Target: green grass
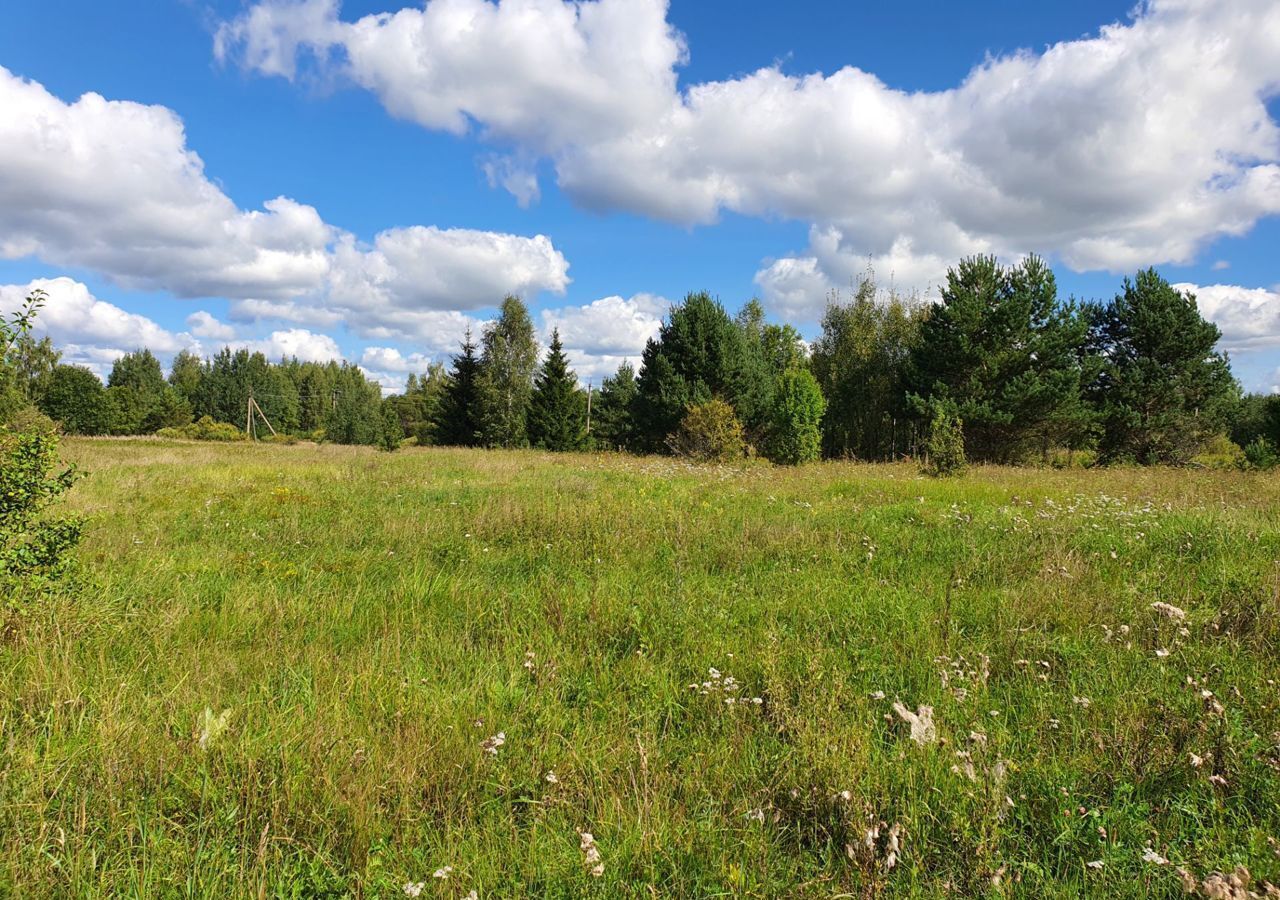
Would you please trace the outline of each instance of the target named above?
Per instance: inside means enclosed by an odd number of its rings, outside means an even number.
[[[1258,474],[1156,470],[1067,471],[976,468],[959,480],[926,480],[908,465],[692,468],[669,460],[420,449],[390,455],[354,448],[196,445],[145,440],[67,440],[65,453],[87,472],[71,500],[91,521],[80,553],[82,590],[11,616],[0,653],[0,893],[24,897],[403,897],[405,883],[425,882],[422,897],[507,896],[1181,896],[1175,865],[1202,875],[1244,864],[1257,876],[1280,882],[1280,652],[1280,478]],[[917,747],[891,705],[933,705],[939,742]],[[577,832],[595,835],[605,874],[589,875]],[[229,712],[225,731],[199,743],[205,710]],[[1187,610],[1186,633],[1149,607],[1159,600]],[[898,864],[885,867],[887,833],[898,826]],[[491,756],[480,744],[500,731],[506,742]],[[724,703],[728,675],[745,702]],[[863,843],[868,827],[883,822],[871,851]],[[1148,845],[1171,864],[1142,861]]]

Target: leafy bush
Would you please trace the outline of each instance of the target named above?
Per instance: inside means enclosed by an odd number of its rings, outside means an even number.
[[[1224,434],[1219,434],[1207,440],[1198,453],[1191,458],[1191,463],[1209,468],[1222,469],[1236,469],[1244,467],[1246,463],[1246,457],[1244,451],[1228,437]]]
[[[689,406],[678,429],[668,437],[667,444],[674,454],[701,461],[729,461],[743,458],[746,451],[743,427],[730,404],[717,398],[706,402]]]
[[[1262,437],[1258,437],[1247,445],[1243,451],[1244,461],[1248,468],[1260,470],[1270,470],[1280,465],[1280,453],[1270,441]]]
[[[156,432],[157,436],[166,438],[222,442],[246,440],[246,434],[235,426],[228,423],[215,422],[212,418],[206,415],[195,422],[183,426],[161,428]]]
[[[771,404],[769,433],[766,445],[769,458],[775,462],[793,465],[816,460],[821,452],[821,423],[825,408],[825,401],[817,381],[807,368],[784,372],[779,378]]]
[[[943,477],[957,474],[965,468],[966,463],[962,420],[942,403],[934,402],[932,406],[932,414],[925,442],[926,459],[923,470],[926,474],[936,477]]]
[[[69,490],[76,479],[75,467],[62,467],[58,457],[59,432],[51,420],[37,413],[27,412],[16,416],[14,421],[0,430],[0,591],[11,605],[31,595],[64,574],[72,552],[79,540],[82,526],[79,517],[49,515],[49,508]]]

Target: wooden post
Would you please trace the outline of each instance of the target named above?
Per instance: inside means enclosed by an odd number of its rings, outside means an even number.
[[[252,416],[254,403],[253,398],[252,388],[250,388],[246,407],[246,438],[253,441]]]
[[[591,429],[592,392],[592,385],[590,381],[588,383],[588,397],[586,421],[586,435],[590,437]]]
[[[277,435],[273,427],[257,402],[251,396],[250,402],[262,420],[268,427],[273,437]]]

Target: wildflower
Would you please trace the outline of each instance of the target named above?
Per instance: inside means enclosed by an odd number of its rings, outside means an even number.
[[[1154,602],[1149,606],[1152,610],[1174,621],[1181,621],[1185,620],[1187,613],[1183,610],[1170,604],[1162,602]]]
[[[877,700],[877,701],[884,700],[886,696],[884,692],[877,690],[869,694],[870,699]]]
[[[202,718],[202,722],[198,736],[198,744],[201,750],[206,750],[221,737],[228,727],[231,711],[230,709],[225,709],[215,717],[211,708],[206,706]]]
[[[1089,708],[1092,702],[1088,697],[1080,696],[1073,696],[1073,703],[1083,708]]]
[[[936,728],[933,721],[933,707],[925,705],[920,705],[916,713],[913,713],[899,702],[895,702],[893,708],[900,718],[910,726],[910,736],[912,740],[921,746],[935,742],[937,738]]]
[[[433,874],[433,878],[441,880],[447,880],[452,872],[454,867],[447,865],[436,870]]]
[[[1225,788],[1228,783],[1225,777],[1217,774],[1209,776],[1209,782],[1217,786]]]
[[[560,782],[554,771],[548,771],[545,777],[545,781],[550,784],[556,784]]]
[[[896,823],[890,828],[886,842],[886,853],[884,863],[886,870],[891,870],[896,864],[900,851],[899,837],[901,830],[900,824]]]
[[[584,856],[584,864],[592,876],[597,878],[603,876],[604,868],[601,856],[592,834],[587,832],[580,832],[580,849]]]
[[[425,886],[425,882],[419,882],[415,883],[411,882],[403,885],[403,890],[406,896],[411,897],[416,897],[420,896]]]
[[[1190,765],[1194,768],[1198,768],[1203,765],[1204,759],[1193,752],[1189,754],[1189,759]]]
[[[465,897],[464,900],[478,900],[478,893],[475,889],[471,889]]]
[[[1160,866],[1167,865],[1169,860],[1158,853],[1151,847],[1146,847],[1142,855],[1142,861]]]
[[[499,732],[493,735],[481,742],[481,748],[488,754],[492,756],[497,756],[500,748],[505,744],[505,732]]]
[[[747,812],[746,817],[749,821],[753,821],[761,823],[765,822],[765,811],[761,808],[756,808]]]
[[[1100,858],[1099,860],[1090,861],[1086,863],[1087,867],[1095,870],[1099,870],[1103,868],[1103,862]]]
[[[1170,656],[1170,650],[1162,648],[1158,648],[1155,652],[1156,658],[1164,658]]]

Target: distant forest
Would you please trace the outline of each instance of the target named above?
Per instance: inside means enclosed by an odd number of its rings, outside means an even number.
[[[991,257],[977,255],[951,269],[937,302],[887,295],[867,276],[848,299],[832,297],[811,346],[792,325],[768,323],[761,303],[753,299],[733,316],[708,293],[692,293],[673,309],[645,348],[638,371],[627,363],[588,396],[569,365],[557,332],[541,359],[528,309],[510,296],[477,340],[470,333],[451,362],[409,377],[404,393],[386,397],[353,363],[271,362],[260,353],[225,348],[210,359],[179,352],[166,376],[158,359],[145,347],[116,360],[105,385],[84,367],[65,365],[49,340],[24,335],[0,387],[0,413],[31,404],[75,435],[153,434],[219,440],[316,440],[397,448],[407,444],[671,453],[709,460],[758,455],[788,465],[823,458],[881,460],[934,456],[951,467],[967,460],[1011,464],[1047,462],[1185,464],[1204,454],[1242,466],[1272,467],[1280,444],[1280,397],[1242,393],[1225,356],[1215,350],[1220,330],[1200,315],[1194,296],[1175,289],[1153,269],[1139,272],[1107,303],[1060,299],[1052,270],[1036,256],[1007,267]]]

